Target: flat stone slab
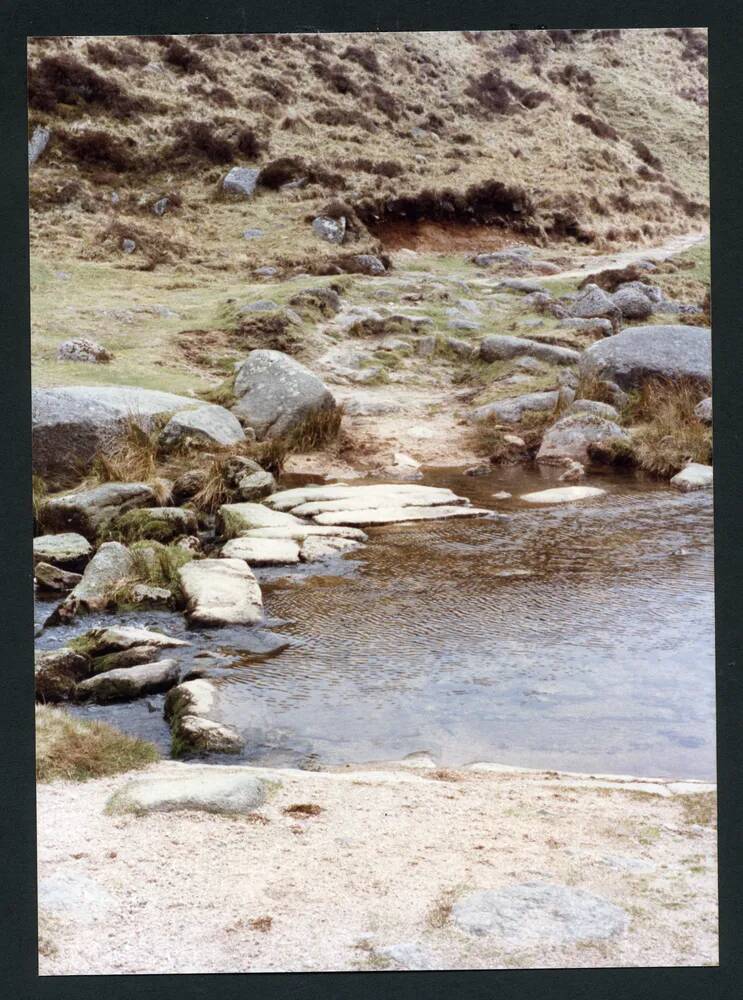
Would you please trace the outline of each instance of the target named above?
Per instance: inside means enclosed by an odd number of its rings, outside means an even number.
[[[329,536],[314,537],[310,536],[302,543],[300,554],[302,562],[322,561],[331,558],[336,558],[348,552],[358,549],[361,543],[352,539]]]
[[[218,558],[191,561],[179,569],[179,579],[187,600],[186,615],[193,624],[204,625],[256,624],[262,620],[263,610],[261,590],[252,572],[245,561],[241,559]]]
[[[323,485],[302,487],[278,492],[266,498],[265,504],[279,511],[291,511],[303,504],[347,500],[364,497],[369,498],[367,508],[376,504],[388,506],[393,498],[398,506],[402,497],[409,503],[414,498],[425,499],[427,506],[459,502],[460,498],[447,488],[425,486],[403,483],[360,485],[349,485],[341,483],[330,486]]]
[[[142,482],[111,482],[85,490],[80,490],[47,500],[42,506],[41,518],[45,527],[54,531],[58,530],[69,534],[78,533],[92,540],[116,518],[132,510],[157,506],[156,494],[149,484]]]
[[[219,518],[223,534],[226,538],[231,538],[255,528],[273,527],[278,528],[300,526],[302,522],[292,515],[272,508],[262,503],[243,502],[222,505],[219,510]]]
[[[176,638],[144,628],[127,626],[114,626],[110,627],[93,629],[83,634],[80,638],[85,640],[85,651],[91,656],[95,656],[132,649],[133,647],[142,646],[165,648],[185,647],[191,644],[187,641]]]
[[[81,534],[74,532],[65,532],[38,536],[33,539],[33,554],[34,562],[43,562],[66,569],[81,567],[90,557],[93,552],[92,544]]]
[[[245,440],[245,433],[237,417],[225,408],[214,404],[210,404],[179,412],[173,415],[161,433],[159,440],[162,445],[167,448],[190,446],[212,447],[217,446],[229,446],[241,443]]]
[[[490,516],[493,512],[489,510],[466,506],[442,506],[429,507],[385,507],[347,511],[331,511],[318,514],[315,518],[316,523],[331,525],[361,525],[384,524],[421,520],[440,519],[459,517]]]
[[[670,480],[671,485],[684,492],[713,487],[713,467],[697,463],[690,463]]]
[[[75,690],[76,700],[91,700],[101,704],[132,700],[145,695],[157,693],[167,690],[178,683],[180,672],[177,662],[171,659],[125,668],[120,668],[102,672],[78,684]]]
[[[559,394],[558,390],[530,393],[509,397],[479,406],[471,412],[470,417],[473,421],[478,422],[486,420],[493,420],[504,423],[519,423],[526,413],[530,412],[553,411],[557,405]]]
[[[288,526],[284,528],[264,528],[252,529],[239,537],[275,539],[285,538],[302,541],[309,537],[318,536],[328,536],[345,538],[363,542],[368,540],[368,535],[360,528],[324,526],[313,524],[307,524],[298,526]]]
[[[102,544],[86,567],[81,580],[60,606],[58,612],[60,619],[65,620],[80,612],[103,610],[111,603],[115,589],[134,576],[135,570],[133,557],[125,545],[114,541]]]
[[[606,491],[600,488],[584,486],[575,486],[571,487],[562,487],[529,493],[521,496],[522,500],[535,504],[548,504],[573,502],[605,495]]]
[[[541,883],[526,883],[495,890],[483,890],[468,894],[454,904],[451,915],[453,923],[468,934],[493,936],[504,949],[513,950],[535,947],[575,944],[611,938],[625,932],[630,922],[625,911],[607,900],[587,891],[557,884]]]
[[[223,814],[242,814],[252,812],[265,802],[272,789],[271,783],[251,773],[239,773],[211,767],[191,770],[187,775],[164,778],[141,779],[129,783],[110,798],[105,811],[113,814],[126,813],[142,814],[181,811],[194,811]]]
[[[220,553],[220,557],[242,559],[252,565],[285,565],[298,563],[300,559],[300,547],[297,541],[285,538],[264,538],[245,536],[232,539],[225,544]]]

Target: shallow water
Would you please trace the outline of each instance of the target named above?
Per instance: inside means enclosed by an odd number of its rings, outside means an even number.
[[[219,679],[220,717],[247,735],[249,759],[274,764],[342,763],[396,758],[426,750],[445,766],[485,760],[525,766],[712,779],[715,765],[712,499],[708,493],[684,494],[630,475],[591,477],[590,484],[607,488],[608,497],[573,505],[532,508],[516,499],[519,494],[553,485],[558,472],[517,467],[476,478],[447,470],[428,474],[423,482],[444,485],[506,516],[372,527],[368,546],[332,566],[262,572],[268,626],[293,644],[272,654],[234,648],[255,643],[250,630],[225,629],[191,634],[196,642],[183,664],[205,666]],[[168,734],[160,713],[162,697],[131,705],[82,709],[168,746]],[[125,617],[180,635],[185,630],[179,615],[145,613]],[[71,633],[68,628],[46,630],[39,642],[46,647],[58,646]],[[226,659],[214,665],[202,652],[219,651]],[[491,494],[506,489],[515,499],[497,502]],[[89,619],[71,628],[75,634],[97,622]]]

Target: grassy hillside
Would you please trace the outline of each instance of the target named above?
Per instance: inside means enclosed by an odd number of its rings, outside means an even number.
[[[405,33],[34,39],[29,42],[29,125],[51,128],[51,143],[30,173],[32,251],[37,261],[112,262],[126,271],[245,272],[260,265],[322,270],[337,255],[398,249],[485,249],[516,233],[534,242],[578,242],[598,249],[654,242],[707,224],[706,38],[700,29]],[[260,189],[251,201],[236,201],[221,194],[220,180],[232,165],[264,167]],[[319,212],[345,214],[352,222],[345,246],[337,248],[314,238],[309,221]],[[162,218],[153,213],[152,206],[165,195],[170,203]],[[137,251],[126,257],[120,248],[124,237],[136,240]],[[243,238],[248,227],[264,231],[258,239]]]

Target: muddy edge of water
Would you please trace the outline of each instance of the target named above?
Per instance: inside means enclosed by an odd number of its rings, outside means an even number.
[[[457,470],[429,470],[422,483],[449,487],[504,517],[372,527],[367,547],[333,564],[260,570],[267,615],[266,629],[187,630],[180,614],[149,612],[116,616],[191,638],[193,646],[181,659],[184,670],[206,667],[219,684],[219,719],[237,727],[247,739],[246,761],[307,767],[400,758],[423,750],[450,767],[481,760],[528,767],[713,779],[715,766],[712,500],[707,493],[681,494],[663,484],[625,472],[590,477],[589,483],[607,489],[607,497],[579,504],[536,508],[518,500],[520,494],[553,485],[560,471],[510,466],[476,478]],[[72,709],[151,739],[169,753],[169,731],[162,717],[162,696],[124,705]],[[100,622],[92,616],[63,629],[46,629],[37,644],[48,649]],[[502,489],[514,494],[508,501],[492,498]],[[308,481],[291,476],[287,487]],[[38,620],[50,609],[39,604]]]

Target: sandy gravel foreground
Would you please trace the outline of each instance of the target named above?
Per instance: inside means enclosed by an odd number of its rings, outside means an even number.
[[[699,965],[717,963],[717,886],[713,786],[634,779],[610,779],[474,765],[461,771],[440,770],[422,760],[318,772],[256,768],[248,770],[279,783],[271,799],[252,815],[234,817],[193,812],[111,817],[103,812],[110,795],[140,773],[78,784],[63,782],[38,786],[39,879],[64,886],[65,902],[40,911],[40,971],[41,975],[538,967]],[[529,882],[553,883],[585,889],[622,908],[628,916],[627,930],[605,942],[506,949],[495,935],[476,936],[463,930],[452,920],[451,905],[468,892]],[[152,766],[144,776],[174,776],[202,766],[167,761]],[[322,811],[305,818],[283,811],[296,804],[316,804]]]

